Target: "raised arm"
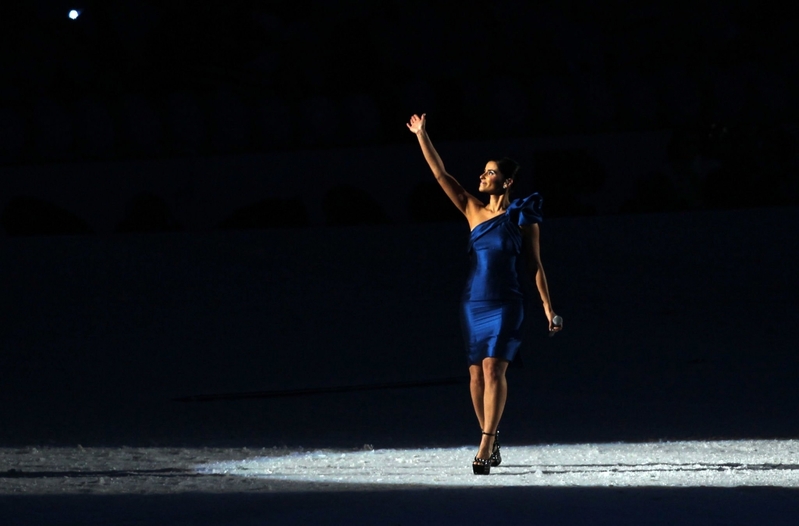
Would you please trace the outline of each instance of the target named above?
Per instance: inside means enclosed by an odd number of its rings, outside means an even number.
[[[540,232],[538,223],[521,227],[523,239],[523,249],[526,267],[531,276],[534,276],[536,285],[541,299],[545,314],[549,322],[549,327],[550,331],[556,332],[562,329],[562,325],[558,326],[553,324],[553,320],[555,313],[552,308],[551,301],[546,278],[540,255]]]
[[[436,179],[446,194],[460,211],[468,218],[473,210],[482,204],[462,187],[455,178],[446,172],[443,162],[434,147],[426,131],[426,114],[422,114],[421,117],[414,114],[407,125],[410,131],[416,135],[425,158]]]

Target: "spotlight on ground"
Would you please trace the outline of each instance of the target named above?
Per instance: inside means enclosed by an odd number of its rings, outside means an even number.
[[[344,451],[331,450],[298,452],[285,455],[212,462],[195,466],[195,471],[204,474],[329,484],[338,483],[381,485],[468,486],[643,487],[799,487],[799,440],[709,440],[705,441],[509,446],[502,449],[503,462],[486,477],[475,477],[470,469],[475,447],[426,449],[371,449]]]
[[[80,12],[78,10],[74,10],[74,9],[69,11],[68,15],[70,19],[75,20],[80,16]]]

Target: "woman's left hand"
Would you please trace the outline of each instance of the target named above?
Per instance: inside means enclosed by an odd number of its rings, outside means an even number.
[[[554,335],[555,333],[560,332],[563,328],[563,321],[562,317],[553,312],[548,312],[549,326],[549,330],[550,336]]]

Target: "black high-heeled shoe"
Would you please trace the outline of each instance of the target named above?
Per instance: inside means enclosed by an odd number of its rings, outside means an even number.
[[[472,464],[474,475],[486,475],[490,474],[491,465],[493,454],[492,452],[492,456],[487,459],[478,458],[476,455]],[[497,435],[488,433],[482,432],[483,435],[491,436],[495,437]]]
[[[491,467],[495,467],[500,465],[502,461],[500,450],[500,445],[498,439],[499,431],[498,433],[498,429],[495,433],[494,445],[493,446],[492,453],[489,459]]]

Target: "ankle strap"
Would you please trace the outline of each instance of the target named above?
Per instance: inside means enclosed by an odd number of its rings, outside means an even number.
[[[482,435],[493,436],[495,436],[495,433],[490,433],[482,432]]]

